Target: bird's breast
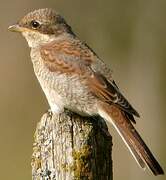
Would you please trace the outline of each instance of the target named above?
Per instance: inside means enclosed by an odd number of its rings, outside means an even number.
[[[92,95],[88,88],[80,78],[78,75],[71,75],[64,73],[55,72],[51,72],[45,65],[43,62],[39,52],[33,52],[32,50],[31,55],[32,61],[33,63],[34,71],[41,86],[47,98],[47,99],[52,111],[55,111],[59,112],[63,111],[64,107],[76,112],[80,114],[91,115],[96,114],[97,110],[97,104],[96,106],[94,105],[98,103],[97,102],[96,98]]]

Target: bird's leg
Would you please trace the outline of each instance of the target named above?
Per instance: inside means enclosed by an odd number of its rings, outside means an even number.
[[[52,110],[50,109],[49,109],[44,113],[46,113],[48,118],[52,118],[53,114]]]

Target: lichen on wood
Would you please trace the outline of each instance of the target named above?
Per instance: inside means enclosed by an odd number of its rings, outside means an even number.
[[[108,132],[107,127],[105,123],[101,118],[97,117],[94,118],[82,117],[76,114],[70,112],[66,110],[63,114],[50,116],[46,112],[43,116],[38,124],[34,137],[35,141],[33,147],[33,152],[31,164],[32,166],[32,179],[35,180],[112,180],[112,161],[111,157],[112,143],[112,139]]]

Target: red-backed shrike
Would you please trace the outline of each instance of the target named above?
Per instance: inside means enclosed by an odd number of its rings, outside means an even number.
[[[51,9],[39,9],[28,14],[24,17],[16,24],[8,28],[12,31],[21,32],[27,41],[29,46],[31,49],[31,58],[36,76],[47,98],[49,104],[53,113],[60,113],[66,108],[81,115],[86,116],[100,115],[103,118],[108,122],[112,123],[115,128],[120,135],[139,165],[144,169],[147,165],[155,175],[163,174],[164,172],[132,124],[135,123],[134,116],[140,117],[136,110],[132,107],[126,99],[121,93],[113,78],[110,70],[106,64],[84,43],[75,35],[71,28],[66,22],[63,17]]]

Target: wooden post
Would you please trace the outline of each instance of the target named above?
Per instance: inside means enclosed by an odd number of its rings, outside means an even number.
[[[37,126],[34,138],[35,140],[33,147],[33,152],[31,166],[32,164],[32,179],[35,180],[112,180],[112,161],[111,157],[112,145],[112,139],[108,132],[107,126],[103,120],[99,117],[93,118],[82,117],[69,111],[65,111],[65,112],[57,116],[58,115],[49,116],[48,113],[44,114]]]

